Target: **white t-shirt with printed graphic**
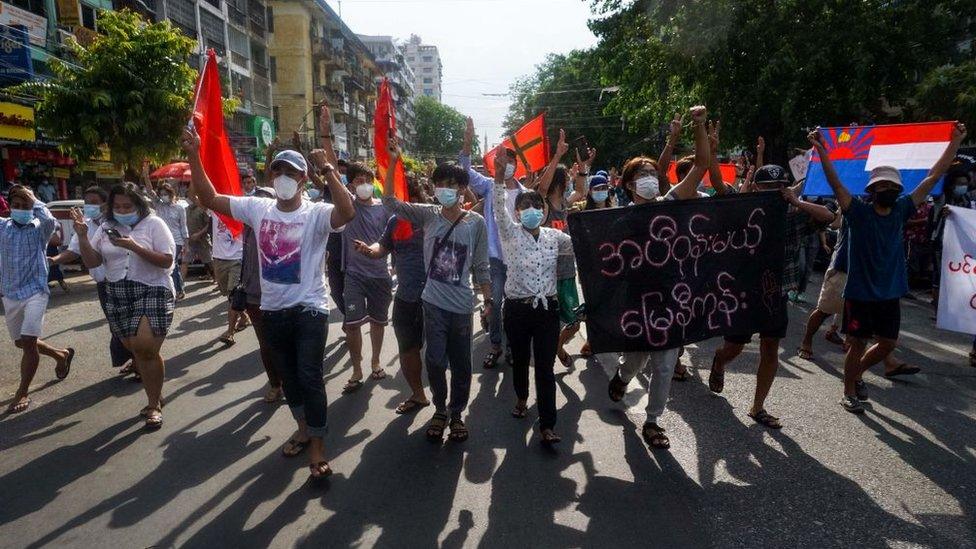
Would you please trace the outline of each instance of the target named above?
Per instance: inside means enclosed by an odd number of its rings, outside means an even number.
[[[303,201],[300,208],[292,212],[283,212],[278,209],[276,200],[257,197],[230,197],[232,216],[250,226],[256,233],[260,265],[261,309],[271,311],[301,306],[328,313],[328,295],[324,265],[325,254],[330,233],[342,231],[332,228],[333,204]]]
[[[212,257],[217,259],[231,261],[241,261],[243,254],[243,239],[241,234],[235,237],[217,215],[211,212],[213,232]]]

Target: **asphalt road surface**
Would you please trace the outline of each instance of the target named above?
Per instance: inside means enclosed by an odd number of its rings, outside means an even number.
[[[840,350],[818,337],[814,362],[794,357],[809,306],[791,306],[791,334],[783,343],[781,368],[766,407],[786,425],[779,433],[763,429],[746,416],[754,387],[755,344],[728,368],[725,395],[711,395],[705,382],[715,340],[690,347],[684,358],[695,379],[673,385],[668,412],[660,419],[671,437],[672,451],[650,451],[639,437],[643,406],[637,382],[621,405],[607,398],[608,366],[579,358],[568,371],[557,365],[560,447],[550,452],[538,443],[533,406],[527,420],[512,419],[513,392],[508,369],[483,371],[484,334],[475,337],[475,374],[468,419],[472,434],[468,443],[431,445],[423,435],[430,407],[413,416],[397,417],[392,409],[407,396],[406,384],[398,374],[344,397],[339,394],[350,370],[336,314],[331,323],[326,368],[330,431],[325,442],[335,475],[324,486],[308,486],[305,460],[282,458],[279,448],[295,428],[287,408],[261,402],[266,383],[252,331],[242,332],[231,349],[215,343],[224,326],[225,303],[202,282],[191,282],[163,349],[167,367],[165,425],[159,432],[145,433],[138,412],[146,403],[139,384],[118,378],[107,360],[107,330],[90,281],[74,276],[70,295],[54,290],[45,327],[50,343],[79,351],[69,379],[56,383],[51,361],[45,358],[33,387],[31,410],[17,416],[0,416],[0,547],[418,547],[976,547],[976,370],[967,366],[970,337],[934,330],[931,308],[920,301],[904,301],[901,359],[924,369],[922,375],[896,382],[868,373],[871,403],[865,416],[853,416],[840,409]],[[17,385],[19,352],[4,335],[0,344],[0,404],[5,408]],[[388,373],[397,373],[396,345],[390,329],[382,353]]]

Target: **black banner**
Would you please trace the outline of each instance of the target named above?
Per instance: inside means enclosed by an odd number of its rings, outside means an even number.
[[[782,316],[781,283],[783,271],[787,205],[779,192],[757,192],[748,194],[679,201],[665,201],[630,207],[583,212],[570,215],[568,220],[585,302],[588,339],[594,352],[639,351],[667,349],[721,335],[748,333]]]

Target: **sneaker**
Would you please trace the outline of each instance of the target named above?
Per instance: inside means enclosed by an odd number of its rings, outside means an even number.
[[[863,402],[869,400],[867,385],[863,380],[856,381],[855,390],[855,395],[858,400]]]
[[[864,414],[864,409],[862,405],[859,400],[853,396],[849,396],[845,395],[838,403],[847,411],[853,414]]]

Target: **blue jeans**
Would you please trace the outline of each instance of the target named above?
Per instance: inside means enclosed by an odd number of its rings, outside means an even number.
[[[450,415],[452,419],[460,418],[469,401],[472,374],[471,359],[471,347],[472,319],[471,314],[457,314],[424,301],[424,326],[426,342],[425,360],[428,373],[428,378],[436,411],[442,413],[447,411],[448,386],[446,376],[447,368],[451,369],[450,400]]]
[[[281,378],[283,391],[295,420],[305,420],[309,437],[323,438],[327,430],[327,402],[323,378],[323,361],[328,328],[328,315],[319,311],[299,306],[283,310],[262,312],[263,329],[273,367]]]
[[[182,262],[183,245],[176,245],[174,260],[174,268],[171,274],[174,285],[176,294],[181,294],[184,290],[184,282],[181,275],[180,266]]]
[[[507,276],[507,268],[502,260],[495,258],[490,258],[489,260],[493,307],[489,319],[489,331],[490,341],[493,347],[498,348],[502,346],[504,330],[502,320],[502,304],[504,300],[504,289]]]

